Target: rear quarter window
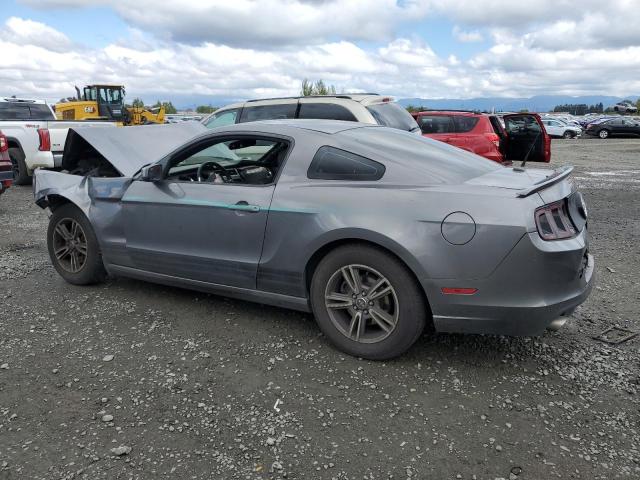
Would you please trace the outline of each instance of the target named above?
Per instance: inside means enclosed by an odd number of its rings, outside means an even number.
[[[308,178],[313,179],[336,180],[363,181],[372,181],[379,180],[384,175],[385,169],[384,165],[378,162],[374,161],[362,156],[329,146],[323,146],[318,150],[309,167],[307,174]]]
[[[240,123],[263,120],[284,119],[291,119],[295,117],[297,107],[297,103],[287,103],[285,104],[278,104],[255,106],[245,106],[242,111],[240,119]]]
[[[453,133],[455,130],[455,126],[452,117],[443,115],[426,115],[419,117],[418,122],[423,134],[430,134]]]
[[[303,119],[325,119],[349,121],[358,121],[355,117],[348,109],[343,106],[329,103],[301,103],[299,111],[298,118]]]
[[[469,132],[474,129],[480,119],[478,117],[464,116],[454,116],[453,118],[455,126],[456,133],[465,133]]]

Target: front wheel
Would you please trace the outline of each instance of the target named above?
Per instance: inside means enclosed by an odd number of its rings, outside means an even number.
[[[569,131],[565,131],[563,134],[563,138],[566,139],[570,139],[574,137],[576,135],[573,132]]]
[[[106,278],[106,274],[96,236],[90,223],[82,211],[73,204],[68,203],[56,208],[50,218],[47,234],[48,251],[53,265],[56,270],[67,282],[77,285],[86,285],[100,282]]]
[[[598,135],[601,139],[605,139],[609,137],[609,131],[605,129],[603,129],[598,132]]]
[[[313,276],[311,287],[311,304],[319,327],[338,349],[351,355],[374,360],[382,360],[395,357],[403,353],[413,345],[423,331],[427,317],[428,309],[421,290],[415,278],[407,268],[393,256],[378,248],[356,244],[339,247],[330,253],[320,262]]]

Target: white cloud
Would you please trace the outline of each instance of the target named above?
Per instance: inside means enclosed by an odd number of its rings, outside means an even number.
[[[5,23],[4,28],[0,29],[0,39],[6,40],[18,44],[39,46],[55,52],[61,52],[69,50],[73,44],[66,35],[59,31],[42,23],[26,19],[15,17],[9,17]]]
[[[297,94],[302,78],[319,79],[348,91],[377,91],[404,97],[528,96],[535,94],[574,94],[601,93],[621,96],[640,93],[640,11],[635,0],[583,0],[579,9],[570,0],[541,0],[534,5],[500,0],[404,0],[266,0],[258,2],[246,0],[176,0],[168,3],[154,0],[22,0],[40,8],[74,8],[96,5],[111,5],[131,28],[128,36],[102,48],[87,48],[46,24],[11,16],[0,29],[0,48],[4,55],[0,68],[5,93],[42,95],[50,98],[72,95],[74,84],[108,81],[126,84],[129,95],[143,95],[161,98],[192,94],[232,98],[246,98]],[[396,32],[409,22],[416,22],[430,15],[451,20],[453,37],[462,42],[488,41],[492,46],[472,45],[479,52],[468,58],[458,53],[442,52],[429,46],[437,43],[426,33],[406,38]]]
[[[483,35],[477,30],[470,31],[466,31],[462,30],[459,26],[455,25],[452,31],[453,36],[459,41],[465,43],[479,42],[484,40]]]

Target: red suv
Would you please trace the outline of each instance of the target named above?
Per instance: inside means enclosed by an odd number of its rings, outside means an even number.
[[[0,131],[0,194],[4,192],[12,184],[13,176],[13,172],[12,163],[8,154],[8,142],[6,136]]]
[[[424,111],[412,114],[420,127],[424,136],[438,140],[477,154],[494,161],[501,163],[509,163],[515,161],[522,161],[549,162],[551,140],[545,129],[540,117],[536,114],[526,113],[510,114],[501,116],[462,111]]]

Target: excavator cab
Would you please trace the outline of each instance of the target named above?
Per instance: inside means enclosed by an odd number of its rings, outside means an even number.
[[[83,101],[97,102],[98,116],[108,120],[125,122],[126,112],[124,101],[125,90],[123,86],[119,85],[90,85],[83,88]]]

